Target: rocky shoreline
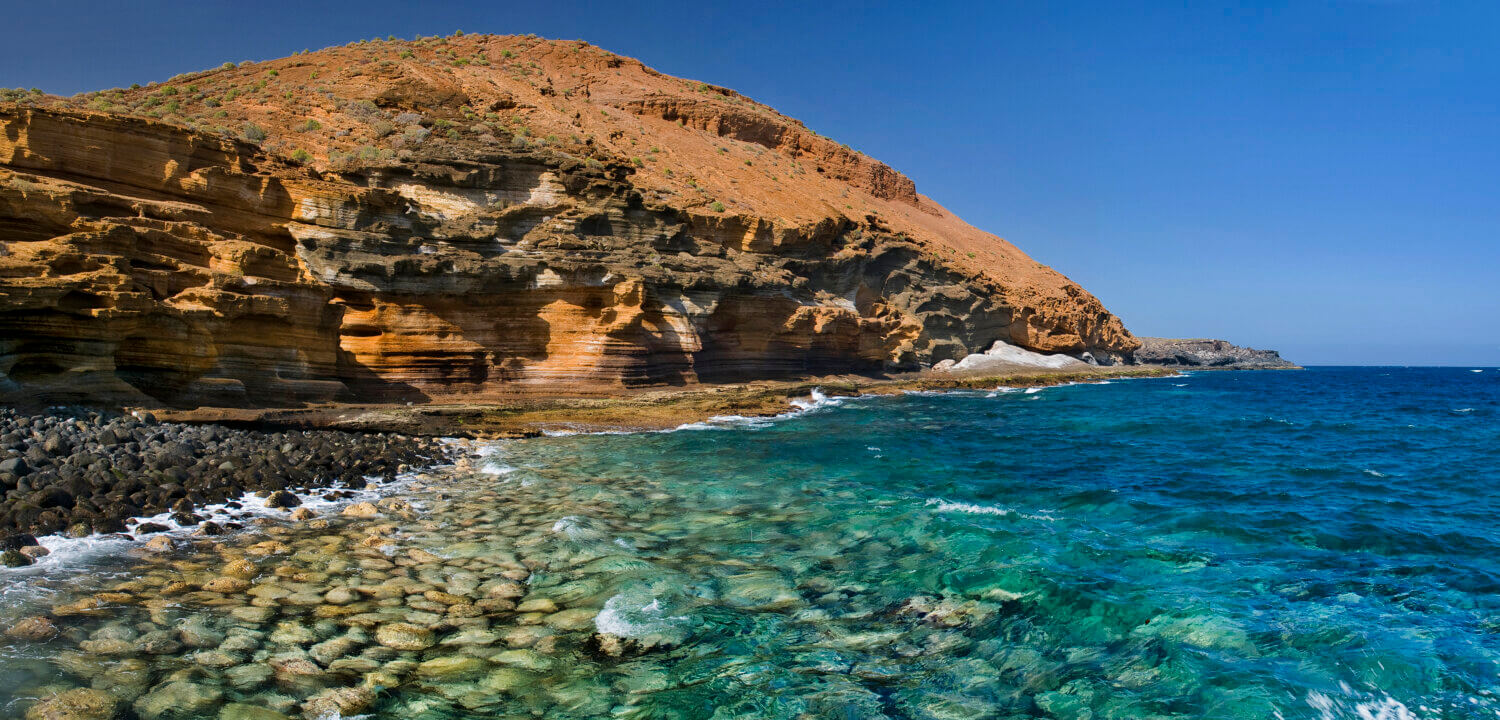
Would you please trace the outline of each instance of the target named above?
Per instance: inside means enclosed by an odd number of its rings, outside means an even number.
[[[47,552],[36,537],[56,534],[79,537],[101,534],[127,534],[136,538],[185,527],[200,535],[214,535],[243,526],[248,505],[292,509],[308,494],[328,500],[349,499],[359,490],[389,482],[406,470],[450,462],[454,455],[439,437],[525,437],[560,431],[659,430],[723,415],[770,416],[793,410],[792,400],[821,390],[831,396],[891,393],[912,390],[1048,385],[1117,377],[1162,375],[1170,371],[1142,368],[1089,368],[1069,372],[1018,367],[1008,374],[980,373],[963,376],[888,378],[828,377],[792,382],[759,382],[689,390],[646,392],[623,397],[526,400],[511,405],[431,406],[335,406],[297,410],[246,410],[207,408],[191,411],[122,411],[57,408],[32,412],[0,407],[0,565],[25,566]]]
[[[169,512],[173,525],[196,527],[199,534],[214,535],[239,526],[234,519],[210,519],[203,512],[210,505],[238,511],[247,503],[289,508],[301,503],[297,493],[320,493],[330,499],[352,496],[355,490],[391,481],[410,468],[441,463],[448,453],[437,439],[382,432],[365,433],[292,429],[273,432],[216,425],[161,422],[152,415],[61,409],[33,415],[0,408],[0,551],[5,565],[25,565],[44,552],[34,536],[61,533],[77,537],[100,533],[126,533],[137,536],[167,531],[169,526],[139,519]]]
[[[267,429],[330,429],[360,432],[395,432],[413,435],[482,439],[535,437],[555,432],[648,431],[667,429],[717,416],[768,417],[794,410],[793,401],[820,392],[830,397],[920,391],[1043,386],[1121,378],[1156,377],[1176,374],[1175,370],[1151,366],[1096,367],[1081,364],[1065,368],[1010,366],[970,372],[929,372],[882,376],[848,374],[674,388],[635,389],[604,396],[519,397],[506,401],[446,404],[342,404],[292,408],[205,408],[157,411],[164,420]]]

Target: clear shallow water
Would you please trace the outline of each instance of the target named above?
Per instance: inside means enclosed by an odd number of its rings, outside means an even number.
[[[1500,718],[1500,535],[1495,519],[1500,506],[1500,371],[1371,368],[1198,375],[1023,392],[927,394],[849,400],[785,420],[670,433],[562,437],[506,443],[406,494],[414,511],[372,519],[337,519],[327,528],[270,528],[286,551],[258,558],[254,588],[275,587],[265,619],[244,611],[250,597],[163,587],[215,578],[261,534],[171,554],[96,560],[87,575],[36,580],[8,596],[5,621],[140,576],[101,616],[60,618],[65,635],[46,642],[10,641],[0,656],[0,704],[17,716],[30,699],[76,685],[106,688],[144,717],[159,707],[164,684],[191,683],[199,706],[181,717],[218,717],[224,703],[245,702],[298,716],[327,688],[369,686],[367,712],[379,717],[879,718]],[[398,620],[433,628],[438,645],[414,651],[380,647],[376,629]],[[202,630],[229,638],[230,656],[204,656],[218,644],[142,653],[140,638],[155,632],[190,641]],[[489,603],[507,575],[519,581],[517,610]],[[364,588],[336,613],[322,594],[336,587]],[[265,679],[239,668],[258,664],[276,668]],[[132,632],[131,648],[99,643]]]

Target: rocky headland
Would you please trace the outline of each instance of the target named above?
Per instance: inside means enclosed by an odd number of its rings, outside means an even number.
[[[1134,358],[1139,362],[1171,368],[1196,369],[1298,369],[1297,365],[1281,357],[1277,350],[1259,350],[1235,345],[1222,340],[1210,339],[1178,339],[1147,337],[1138,337],[1141,345],[1135,352]]]
[[[7,91],[0,107],[0,401],[149,407],[279,407],[332,402],[467,402],[523,396],[609,396],[631,388],[688,386],[830,373],[911,371],[983,350],[999,340],[1030,350],[1126,363],[1139,343],[1094,296],[1002,239],[975,229],[923,195],[901,173],[728,89],[673,77],[586,43],[471,35],[403,41],[367,41],[266,62],[231,64],[149,85],[62,97]]]

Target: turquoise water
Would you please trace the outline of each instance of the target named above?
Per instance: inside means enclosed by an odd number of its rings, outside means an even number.
[[[234,598],[202,591],[161,607],[72,620],[72,637],[8,647],[0,694],[14,708],[66,686],[106,687],[143,718],[155,710],[148,698],[170,680],[195,683],[211,696],[185,717],[217,717],[225,703],[252,703],[297,716],[328,687],[373,687],[363,711],[379,718],[529,717],[730,718],[1500,718],[1500,475],[1500,371],[1366,368],[1196,375],[1022,391],[925,394],[837,401],[785,420],[725,423],[668,433],[558,437],[485,446],[482,457],[404,495],[418,511],[397,522],[388,547],[352,541],[372,529],[342,518],[326,529],[282,528],[289,554],[259,562],[290,595],[270,603],[276,617],[249,621]],[[81,667],[74,648],[83,640],[186,624],[249,639],[231,660],[276,665],[275,676],[255,683],[188,648],[144,658],[134,688],[107,679],[118,667]],[[138,560],[100,562],[99,583],[157,573],[212,575],[238,549],[221,546]],[[523,580],[514,602],[545,601],[466,617],[422,599],[424,588],[483,598],[505,572]],[[320,616],[318,596],[332,586],[408,585],[394,598],[357,600],[362,615]],[[418,650],[384,649],[365,631],[396,619],[433,628],[438,645]],[[320,665],[293,679],[281,671],[288,658],[310,657]],[[48,585],[54,603],[89,582],[75,578]],[[431,552],[430,562],[401,560],[410,547]],[[334,656],[313,649],[349,637]]]

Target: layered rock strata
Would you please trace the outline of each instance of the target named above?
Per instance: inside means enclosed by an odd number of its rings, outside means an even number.
[[[664,386],[830,372],[905,370],[983,350],[998,340],[1039,351],[1126,358],[1137,343],[1094,297],[1008,244],[971,228],[916,193],[909,178],[802,129],[800,124],[743,101],[691,99],[614,80],[592,84],[591,102],[632,115],[639,137],[725,143],[707,164],[720,163],[723,187],[739,187],[747,199],[731,208],[674,193],[675,173],[620,156],[630,146],[614,131],[576,147],[564,143],[499,142],[493,122],[478,135],[429,132],[452,126],[443,116],[510,104],[540,124],[583,100],[545,94],[533,84],[482,103],[467,74],[441,81],[415,68],[350,87],[329,127],[358,111],[360,127],[328,134],[312,159],[275,138],[255,144],[169,117],[167,121],[76,108],[67,101],[0,106],[0,400],[41,402],[104,402],[139,406],[283,406],[329,401],[471,401],[517,394],[608,394],[639,386]],[[399,156],[368,152],[368,162],[351,162],[338,149],[354,132],[405,121],[410,131]],[[733,177],[756,165],[717,159],[745,153],[817,165],[817,174],[791,168],[785,182],[806,185],[806,193],[782,200],[782,177]],[[269,100],[237,105],[234,91],[214,97],[264,124]],[[636,63],[626,68],[645,81],[664,77]],[[210,87],[213,73],[168,87]],[[437,92],[455,82],[462,99]],[[553,106],[515,99],[525,91]],[[286,76],[306,70],[278,60]],[[539,54],[551,63],[583,62]]]

